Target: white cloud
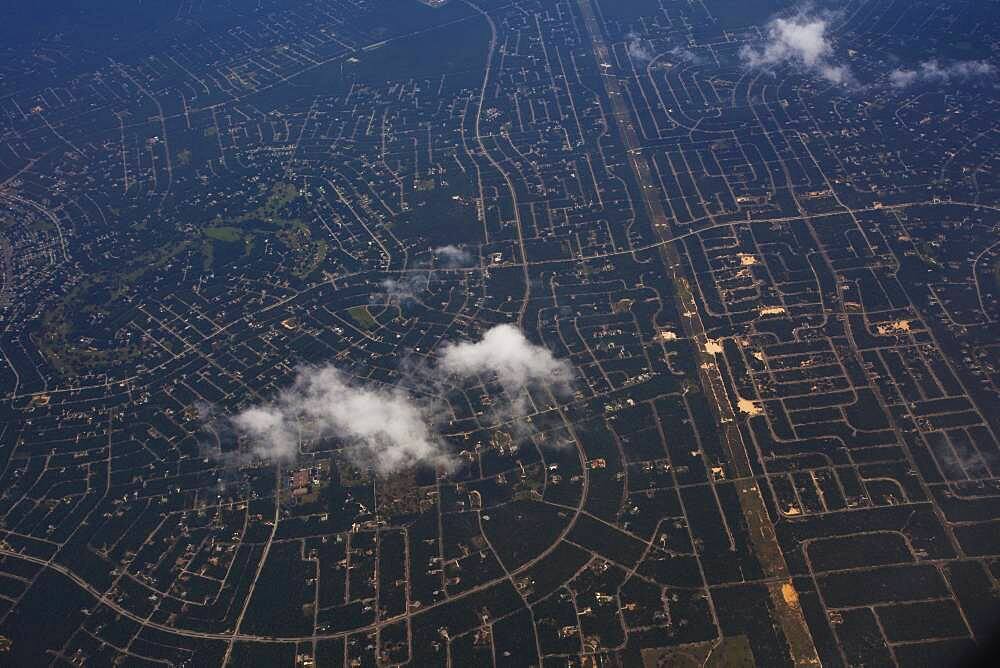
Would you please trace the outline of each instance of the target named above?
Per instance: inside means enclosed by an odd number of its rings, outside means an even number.
[[[424,365],[405,375],[413,394],[400,387],[382,387],[357,383],[331,365],[301,368],[294,383],[270,401],[246,409],[226,420],[215,416],[210,408],[201,411],[212,433],[235,433],[256,457],[276,461],[295,461],[303,443],[334,439],[345,446],[345,454],[360,466],[371,466],[382,475],[421,465],[449,469],[453,464],[438,428],[448,409],[441,400],[415,398],[436,394],[455,382],[463,383],[486,375],[493,376],[506,392],[508,402],[496,402],[494,417],[515,418],[522,416],[527,405],[527,390],[546,387],[563,396],[571,389],[572,368],[566,361],[555,358],[549,350],[528,341],[519,329],[511,325],[498,325],[486,331],[480,341],[445,344],[436,363]]]
[[[404,303],[416,300],[418,295],[428,289],[430,283],[431,273],[426,271],[419,271],[414,273],[404,274],[397,278],[389,278],[382,281],[380,285],[384,290],[387,298],[391,302]]]
[[[634,33],[627,34],[626,51],[630,58],[638,64],[643,64],[651,62],[655,58],[655,54],[649,47],[646,42]]]
[[[404,303],[416,300],[420,294],[427,291],[434,275],[429,262],[425,261],[416,264],[414,269],[407,273],[403,273],[393,278],[388,278],[380,282],[386,296],[390,302]],[[457,245],[449,244],[432,249],[432,253],[437,256],[441,266],[447,268],[469,267],[474,261],[473,254]]]
[[[689,49],[680,46],[676,46],[668,52],[679,62],[684,62],[692,64],[701,64],[705,61],[700,55]]]
[[[441,246],[433,249],[433,253],[439,257],[443,265],[447,267],[459,267],[471,265],[473,258],[472,253],[456,245],[448,244],[450,245]]]
[[[975,78],[993,76],[996,72],[996,68],[992,64],[982,60],[970,61],[958,61],[945,65],[940,64],[937,60],[932,59],[922,62],[916,69],[898,68],[889,74],[890,84],[896,88],[903,88],[921,82],[938,82],[942,83],[954,80],[965,80]]]
[[[892,71],[889,76],[891,85],[896,88],[904,88],[916,82],[919,77],[917,70],[899,68]]]
[[[769,68],[781,65],[798,67],[818,75],[835,84],[847,84],[853,80],[848,67],[836,63],[828,33],[830,17],[825,14],[814,14],[807,10],[803,10],[791,17],[777,17],[771,20],[767,27],[767,38],[762,47],[756,48],[746,44],[740,51],[740,56],[746,65],[753,68]]]
[[[480,341],[449,344],[445,346],[441,353],[438,366],[443,372],[455,376],[469,378],[484,374],[494,374],[497,380],[511,397],[520,396],[525,390],[536,387],[548,387],[558,392],[567,390],[571,381],[571,367],[566,361],[555,358],[549,349],[530,343],[516,326],[506,324],[495,326],[486,332]]]
[[[435,415],[439,413],[433,405],[419,403],[400,389],[369,387],[356,384],[333,366],[302,369],[293,385],[282,392],[271,402],[245,410],[230,419],[234,430],[247,441],[254,454],[269,460],[292,461],[297,457],[301,440],[337,439],[346,445],[348,456],[361,465],[372,465],[379,473],[391,473],[420,463],[447,467],[449,462],[435,427]]]
[[[293,459],[297,453],[299,436],[295,414],[286,414],[283,405],[275,404],[253,407],[238,414],[232,419],[232,425],[237,433],[250,438],[255,449],[262,446],[266,449],[259,453],[281,460]],[[294,390],[282,397],[282,403],[290,401]]]

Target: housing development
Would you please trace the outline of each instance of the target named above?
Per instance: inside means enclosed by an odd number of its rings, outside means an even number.
[[[93,5],[42,1],[0,11],[0,665],[23,666],[953,666],[973,662],[1000,629],[1000,8],[996,0],[847,0],[839,3],[769,0],[107,0]]]

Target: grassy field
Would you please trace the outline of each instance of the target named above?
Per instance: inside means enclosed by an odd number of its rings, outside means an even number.
[[[722,638],[718,641],[702,642],[667,648],[651,648],[642,650],[643,668],[754,668],[755,664],[753,654],[747,637],[743,635]]]
[[[204,234],[209,238],[220,241],[233,243],[242,239],[242,233],[240,229],[233,227],[212,227],[204,229]]]
[[[348,309],[348,314],[360,328],[367,330],[375,328],[377,326],[377,322],[371,315],[366,306],[356,306]]]

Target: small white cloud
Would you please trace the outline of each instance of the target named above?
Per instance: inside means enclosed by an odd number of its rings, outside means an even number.
[[[370,387],[356,384],[333,366],[301,369],[295,382],[269,403],[244,410],[230,419],[234,430],[247,441],[254,455],[270,460],[293,461],[298,455],[300,441],[334,439],[345,443],[347,455],[361,466],[373,466],[379,473],[387,474],[420,464],[447,467],[450,463],[436,430],[434,416],[439,413],[434,406],[421,404],[399,389]]]
[[[669,52],[676,62],[684,62],[692,64],[701,64],[705,61],[700,55],[689,49],[680,46],[676,46]]]
[[[295,416],[287,413],[279,403],[249,408],[233,417],[232,424],[238,434],[252,437],[254,449],[265,444],[267,452],[260,452],[272,458],[282,460],[294,459],[298,449],[299,436]],[[287,394],[283,399],[291,398]]]
[[[439,257],[443,265],[447,267],[460,267],[470,265],[473,261],[473,257],[470,252],[456,245],[448,244],[450,245],[441,246],[433,249],[433,253]]]
[[[919,75],[915,70],[899,68],[891,72],[889,76],[891,85],[896,88],[903,88],[915,83],[919,76]]]
[[[655,57],[655,53],[649,48],[648,44],[635,33],[629,33],[626,37],[626,52],[632,60],[639,64],[645,64],[651,62]]]
[[[429,287],[431,274],[425,271],[419,271],[414,273],[404,274],[397,278],[390,278],[383,280],[380,284],[390,302],[404,303],[416,300],[419,294],[426,291]]]
[[[354,381],[331,365],[301,368],[294,383],[269,401],[243,410],[227,420],[216,415],[209,406],[199,409],[211,432],[235,434],[254,456],[273,461],[295,461],[303,444],[332,439],[344,446],[346,455],[361,467],[371,466],[382,475],[422,465],[448,469],[454,465],[439,428],[449,411],[442,400],[416,399],[445,391],[448,385],[490,374],[504,389],[509,401],[495,404],[494,417],[513,420],[524,415],[528,403],[526,390],[547,387],[562,396],[571,389],[572,368],[566,361],[555,358],[549,350],[528,341],[513,325],[498,325],[486,331],[480,341],[445,344],[436,363],[421,365],[405,376],[412,393],[401,388],[375,386]]]
[[[468,378],[487,373],[492,373],[510,396],[514,397],[533,387],[547,386],[559,392],[567,390],[571,381],[571,367],[566,361],[555,358],[549,349],[531,343],[516,326],[506,324],[495,326],[486,332],[480,341],[449,344],[442,350],[438,364],[439,368],[447,374]]]
[[[833,57],[833,47],[828,35],[830,17],[824,14],[814,14],[807,10],[803,10],[794,16],[773,18],[767,25],[767,38],[762,47],[744,46],[739,53],[743,61],[749,67],[766,69],[781,65],[797,67],[816,74],[833,83],[845,84],[853,80],[848,67],[836,63]]]
[[[890,73],[889,78],[890,84],[896,88],[904,88],[920,82],[937,83],[944,83],[954,80],[965,80],[993,76],[996,72],[996,68],[992,64],[982,60],[968,61],[958,61],[943,65],[936,60],[932,59],[923,62],[915,69],[899,68]]]

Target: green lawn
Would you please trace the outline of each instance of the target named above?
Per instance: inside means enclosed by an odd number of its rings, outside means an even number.
[[[377,323],[368,310],[367,306],[356,306],[348,309],[348,313],[358,326],[366,330],[375,328]]]

